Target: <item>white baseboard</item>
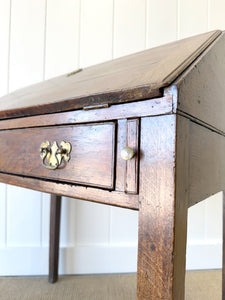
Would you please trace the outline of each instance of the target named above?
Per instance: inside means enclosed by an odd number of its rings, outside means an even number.
[[[86,246],[68,247],[60,248],[59,270],[59,274],[76,274],[121,273],[136,272],[137,268],[137,248],[135,245],[125,246],[115,245],[117,246],[88,245]],[[48,275],[48,247],[9,247],[7,248],[0,248],[0,276],[39,275]],[[189,270],[212,269],[219,269],[222,265],[222,245],[219,243],[209,243],[189,244],[187,248],[187,262],[186,269]]]
[[[96,273],[94,274],[103,273],[117,273],[136,272],[137,258],[137,250],[136,246],[111,246],[113,247],[105,246],[83,246],[60,248],[59,270],[59,274],[81,274]],[[48,247],[11,247],[9,248],[0,248],[0,276],[39,275],[48,275]]]
[[[189,270],[197,270],[218,269],[222,268],[222,243],[219,241],[212,241],[214,242],[200,243],[194,243],[188,244],[187,248],[186,265],[186,269]]]

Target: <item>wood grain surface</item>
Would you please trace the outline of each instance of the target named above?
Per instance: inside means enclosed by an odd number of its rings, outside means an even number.
[[[172,288],[173,295],[172,300],[181,300],[185,299],[185,280],[186,258],[187,229],[188,202],[190,190],[189,189],[190,178],[189,161],[190,130],[190,121],[183,117],[177,115],[176,142],[176,155],[175,178],[175,209],[174,228],[173,261],[173,290]]]
[[[139,119],[129,119],[128,121],[127,119],[126,130],[126,146],[130,147],[135,153],[134,157],[130,160],[126,161],[126,173],[125,182],[126,180],[125,188],[126,192],[132,194],[136,194],[138,193],[139,165]]]
[[[170,116],[162,116],[150,118],[142,118],[141,123],[141,145],[140,149],[141,153],[140,168],[140,190],[139,227],[137,289],[137,299],[167,299],[180,300],[184,299],[184,280],[185,268],[187,203],[188,203],[187,186],[187,182],[188,176],[180,176],[188,163],[188,150],[184,151],[188,141],[188,120],[172,115]]]
[[[60,230],[61,210],[61,196],[58,196],[54,194],[51,195],[50,217],[50,227],[49,248],[49,275],[48,279],[50,283],[53,283],[57,281],[58,277],[58,272],[59,252],[59,248]]]
[[[91,67],[85,69],[73,75],[64,75],[14,92],[0,99],[0,119],[23,116],[36,115],[78,109],[88,105],[92,105],[106,103],[117,103],[157,97],[162,95],[160,89],[172,83],[198,55],[204,51],[221,33],[220,31],[213,31],[164,45],[104,63]]]
[[[138,300],[153,299],[184,300],[185,263],[187,226],[187,211],[188,207],[225,188],[225,163],[223,158],[225,150],[225,128],[223,120],[225,105],[223,100],[225,64],[223,52],[225,45],[225,35],[218,30],[125,57],[82,70],[78,73],[59,77],[13,93],[0,99],[0,136],[1,144],[0,167],[0,182],[15,185],[59,195],[52,197],[50,255],[50,282],[55,281],[57,277],[60,201],[60,195],[117,206],[139,210],[137,293]],[[39,149],[42,142],[47,140],[60,142],[64,140],[72,144],[71,160],[56,170],[48,170],[42,166]],[[136,156],[127,163],[120,158],[120,151],[125,146],[129,146],[135,150]]]
[[[98,188],[76,185],[61,183],[33,178],[26,177],[14,175],[6,174],[0,172],[0,182],[22,187],[53,194],[75,198],[94,202],[127,208],[138,210],[139,206],[138,200],[139,196],[138,195],[126,194],[123,192],[117,191],[105,190]]]
[[[172,299],[172,287],[173,267],[172,258],[173,246],[174,206],[175,180],[174,176],[175,160],[175,145],[176,123],[176,117],[174,115],[165,117],[141,118],[141,140],[140,149],[141,153],[140,166],[140,198],[138,245],[137,295],[137,300],[158,299]]]
[[[115,124],[111,122],[103,123],[84,125],[34,128],[0,131],[0,138],[2,146],[2,153],[0,157],[0,171],[13,174],[17,174],[41,178],[53,179],[57,181],[63,181],[88,185],[103,187],[110,189],[114,189],[114,170],[115,140]],[[61,141],[65,141],[71,143],[72,147],[71,154],[71,159],[67,163],[63,161],[61,166],[55,170],[46,169],[42,164],[42,160],[40,156],[40,150],[41,142],[50,141],[51,145],[56,140],[59,146]]]
[[[207,124],[225,133],[225,124],[224,119],[225,103],[224,99],[225,89],[225,59],[224,55],[225,43],[225,34],[223,31],[222,35],[207,48],[198,59],[193,62],[189,67],[174,83],[177,88],[178,93],[177,112],[183,112],[187,114],[187,117],[191,116],[199,120],[207,126]]]
[[[144,116],[151,116],[172,113],[174,104],[173,101],[173,96],[172,92],[168,92],[164,97],[159,98],[155,98],[148,100],[122,104],[112,105],[110,107],[98,109],[86,110],[82,110],[82,109],[74,111],[62,113],[50,114],[21,118],[12,119],[8,120],[0,120],[0,129],[10,129],[19,128],[34,127],[54,125],[69,124],[77,124],[91,122],[105,121],[117,119],[118,120],[126,118],[134,118]]]
[[[190,122],[190,142],[189,150],[190,160],[189,164],[190,176],[190,186],[189,207],[201,201],[218,192],[225,190],[225,162],[224,158],[225,148],[225,137],[204,127],[193,122]]]
[[[122,148],[126,146],[126,138],[127,130],[126,132],[127,119],[121,119],[123,120],[118,120],[117,129],[117,147],[116,166],[116,190],[118,191],[125,192],[125,187],[126,169],[126,161],[122,159],[121,155],[120,155]]]

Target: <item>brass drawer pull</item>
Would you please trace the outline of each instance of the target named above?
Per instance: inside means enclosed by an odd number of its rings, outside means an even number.
[[[57,169],[61,164],[62,160],[66,161],[67,163],[70,159],[70,154],[72,147],[70,143],[68,142],[62,141],[59,147],[56,141],[53,142],[52,147],[49,141],[46,141],[41,144],[40,149],[40,155],[42,159],[42,164],[45,168],[53,170]]]
[[[133,158],[135,154],[135,153],[132,148],[125,146],[127,147],[123,147],[121,151],[121,155],[122,159],[127,160],[129,160]]]

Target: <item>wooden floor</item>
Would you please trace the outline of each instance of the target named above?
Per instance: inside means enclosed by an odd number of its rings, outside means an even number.
[[[136,299],[136,275],[132,274],[128,274],[126,275],[112,275],[66,276],[60,277],[58,283],[54,284],[48,284],[46,277],[0,277],[0,299],[9,300],[20,300],[18,299],[28,300],[77,300],[132,300]],[[186,300],[221,300],[221,271],[197,271],[193,272],[187,272],[186,277]]]

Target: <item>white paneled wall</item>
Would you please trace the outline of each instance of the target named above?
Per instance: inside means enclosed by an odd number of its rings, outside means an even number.
[[[114,0],[114,19],[113,30],[114,34],[113,38],[113,50],[114,58],[125,55],[145,49],[146,37],[146,0]]]
[[[10,28],[10,0],[0,0],[0,52],[0,59],[1,63],[0,64],[0,83],[1,81],[0,88],[0,96],[4,95],[8,90],[8,80],[9,74],[8,76],[9,56],[9,48]]]
[[[49,0],[44,2],[46,3],[45,10],[45,34],[44,38],[45,42],[45,46],[43,50],[45,54],[44,60],[42,62],[44,69],[44,78],[46,79],[69,72],[77,68],[79,64],[79,57],[80,29],[80,0]]]
[[[176,40],[178,36],[178,16],[179,18],[178,9],[178,2],[180,1],[174,0],[167,1],[161,0],[147,0],[147,6],[146,17],[147,15],[146,24],[146,47],[148,48],[153,47]]]
[[[84,67],[108,60],[185,37],[218,28],[223,29],[225,25],[225,2],[221,0],[169,0],[47,0],[0,0],[0,96],[21,87]],[[62,205],[60,265],[60,273],[132,272],[136,270],[137,240],[137,231],[138,217],[137,212],[73,199],[63,198]],[[48,242],[50,202],[48,194],[0,184],[0,275],[39,274],[48,274]],[[221,193],[189,209],[187,267],[191,269],[206,268],[216,268],[221,266],[222,218],[222,208]]]
[[[43,80],[43,73],[44,65],[43,65],[45,50],[44,52],[45,40],[45,1],[43,0],[36,1],[24,0],[12,0],[11,3],[10,36],[9,61],[9,91],[11,91],[30,84]]]
[[[185,37],[187,37],[196,34],[207,31],[208,29],[208,9],[209,1],[207,0],[197,0],[199,1],[191,0],[186,0],[182,1],[182,0],[180,2],[180,38]],[[213,3],[214,0],[212,0]]]
[[[81,67],[84,67],[102,62],[108,60],[112,59],[113,29],[113,18],[114,14],[113,7],[113,0],[81,0],[80,21],[80,50],[79,54],[80,56],[79,63]]]

